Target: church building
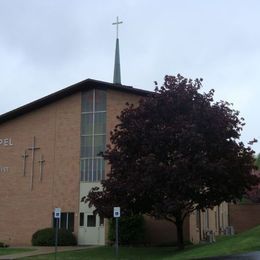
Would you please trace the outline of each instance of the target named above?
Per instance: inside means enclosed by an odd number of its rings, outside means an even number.
[[[99,154],[110,141],[110,131],[114,129],[117,122],[117,117],[125,106],[126,102],[136,104],[142,98],[148,95],[149,91],[127,86],[121,84],[119,49],[119,40],[117,36],[116,45],[114,79],[113,83],[105,82],[89,79],[80,82],[6,113],[0,116],[0,241],[10,245],[30,245],[32,236],[35,231],[48,227],[52,227],[54,222],[53,215],[54,208],[61,208],[61,215],[60,228],[70,229],[76,236],[79,245],[104,245],[107,241],[108,222],[99,216],[93,215],[93,209],[81,200],[93,186],[98,186],[109,171],[109,166]],[[204,212],[195,212],[187,218],[184,227],[184,239],[195,243],[207,238],[207,232],[212,231],[216,236],[224,231],[228,225],[228,205],[224,203],[218,207]],[[159,221],[145,216],[146,238],[147,243],[154,244],[168,244],[176,241],[176,231],[174,225],[165,221]]]

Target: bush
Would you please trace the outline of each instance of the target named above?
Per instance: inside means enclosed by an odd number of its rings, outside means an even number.
[[[144,227],[144,219],[142,215],[134,215],[136,216],[124,217],[120,217],[119,220],[119,243],[125,245],[134,245],[138,244],[143,243],[144,239],[145,228]],[[115,223],[116,223],[115,219],[111,219],[109,223],[109,232],[108,236],[109,240],[110,240],[114,242],[115,240]]]
[[[46,229],[39,230],[34,233],[32,237],[32,245],[35,246],[54,246],[55,244],[55,229],[51,228],[44,228]],[[58,234],[58,245],[61,246],[70,246],[78,244],[74,235],[71,231],[63,229],[59,229]]]
[[[2,242],[0,242],[0,248],[6,248],[10,246]]]

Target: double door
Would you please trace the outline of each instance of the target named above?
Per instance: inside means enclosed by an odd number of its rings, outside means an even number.
[[[80,212],[80,221],[79,232],[78,241],[79,245],[104,245],[105,243],[105,237],[104,222],[104,218],[100,217],[99,215],[95,215],[91,212],[86,211],[84,212]]]

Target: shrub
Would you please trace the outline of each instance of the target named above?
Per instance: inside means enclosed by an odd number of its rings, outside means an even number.
[[[10,246],[2,242],[0,242],[0,248],[6,248]]]
[[[134,216],[120,217],[119,220],[119,243],[125,245],[134,245],[138,244],[143,243],[144,239],[145,228],[144,227],[144,219],[142,215],[136,215]],[[109,232],[108,236],[109,240],[113,241],[114,243],[115,239],[115,230],[116,226],[115,223],[116,223],[115,219],[111,219],[109,223]]]
[[[54,246],[55,244],[55,229],[51,228],[44,228],[46,229],[42,229],[35,232],[32,237],[32,245],[35,246]],[[76,245],[77,243],[76,239],[74,235],[71,231],[63,229],[59,229],[58,234],[58,245],[61,246],[67,246]]]

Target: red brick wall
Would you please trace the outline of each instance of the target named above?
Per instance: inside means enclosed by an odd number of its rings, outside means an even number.
[[[81,94],[78,93],[9,121],[0,125],[0,138],[11,137],[14,146],[0,146],[0,165],[10,167],[9,173],[0,174],[0,241],[5,242],[11,245],[29,245],[31,242],[31,236],[38,229],[51,226],[52,222],[51,215],[54,207],[61,207],[63,212],[75,212],[75,232],[77,235],[79,198],[80,134]],[[136,104],[140,98],[138,95],[110,90],[107,91],[107,142],[109,142],[109,132],[113,129],[117,122],[116,117],[125,106],[126,101]],[[170,223],[161,221],[159,222],[149,219],[147,222],[147,230],[152,244],[159,244],[171,242],[175,241],[175,227]],[[23,176],[23,161],[21,156],[26,148],[32,144],[33,135],[36,137],[36,145],[41,149],[36,151],[35,158],[35,164],[33,190],[30,190],[31,158],[31,152],[28,152],[30,156],[27,160],[27,165],[26,176]],[[39,181],[39,165],[38,161],[43,153],[45,161],[42,182]],[[189,237],[188,221],[185,225],[185,239]],[[109,171],[108,164],[105,172]]]
[[[54,207],[61,207],[63,212],[75,212],[75,232],[77,232],[78,223],[76,215],[78,211],[79,199],[79,160],[80,138],[80,93],[73,95],[9,121],[0,125],[0,138],[11,137],[14,146],[0,146],[0,165],[9,166],[9,172],[4,174],[0,174],[0,241],[5,242],[11,245],[30,245],[32,233],[41,228],[52,226],[52,213]],[[35,152],[33,190],[30,190],[32,157],[31,151],[27,151],[28,155],[26,166],[26,175],[23,177],[23,160],[21,156],[27,148],[32,145],[33,136],[36,136],[36,146],[41,148]],[[41,153],[44,157],[45,161],[43,168],[43,175],[42,182],[39,181],[40,173],[40,168],[39,161]]]
[[[155,220],[157,219],[151,217],[145,216],[145,225],[146,235],[145,239],[148,244],[155,245],[172,245],[176,244],[177,238],[177,230],[175,224],[171,222],[164,220]],[[186,217],[186,218],[183,225],[183,229],[184,241],[188,241],[190,240],[189,233],[189,217]]]
[[[236,204],[230,204],[229,207],[230,221],[230,225],[234,226],[235,233],[239,233],[245,231],[254,227],[258,225],[260,225],[260,204],[240,204],[234,205]]]

